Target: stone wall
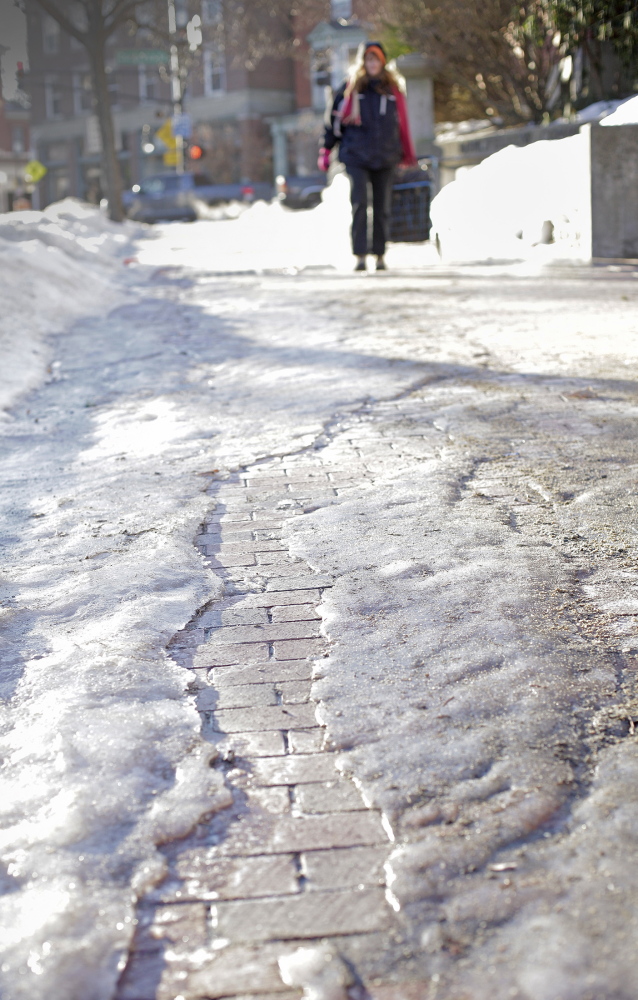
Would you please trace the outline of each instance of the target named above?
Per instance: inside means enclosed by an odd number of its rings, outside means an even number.
[[[590,142],[591,196],[591,257],[596,258],[638,258],[638,125],[607,126],[589,126]]]

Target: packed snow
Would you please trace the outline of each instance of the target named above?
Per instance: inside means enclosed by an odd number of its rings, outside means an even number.
[[[431,281],[411,299],[405,282],[400,297],[406,352],[423,363],[423,388],[388,403],[377,401],[337,423],[320,454],[326,468],[364,467],[374,479],[343,490],[341,499],[290,523],[287,534],[293,553],[336,581],[320,608],[333,647],[327,660],[318,661],[313,692],[344,771],[355,779],[368,802],[382,809],[396,844],[387,861],[388,898],[411,937],[413,976],[427,972],[441,997],[471,996],[480,1000],[630,995],[636,956],[629,943],[636,934],[634,842],[638,828],[634,719],[638,714],[635,667],[638,639],[635,510],[635,437],[636,293],[629,271],[626,279],[596,289],[596,282],[476,282],[467,275],[446,285]],[[396,353],[398,344],[378,317],[365,336],[370,352],[385,335]],[[499,306],[491,298],[501,283]]]

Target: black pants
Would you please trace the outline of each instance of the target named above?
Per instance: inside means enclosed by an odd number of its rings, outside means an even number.
[[[351,200],[353,213],[352,230],[352,239],[353,253],[358,256],[362,256],[369,252],[367,211],[368,205],[368,182],[372,186],[373,226],[372,253],[381,257],[385,252],[386,243],[389,233],[391,210],[393,167],[376,170],[371,170],[356,166],[348,166],[347,170],[351,184]]]

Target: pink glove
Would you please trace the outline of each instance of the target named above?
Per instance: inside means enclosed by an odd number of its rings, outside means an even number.
[[[318,168],[320,171],[327,172],[329,168],[330,164],[330,151],[324,147],[322,147],[319,152],[317,163]]]

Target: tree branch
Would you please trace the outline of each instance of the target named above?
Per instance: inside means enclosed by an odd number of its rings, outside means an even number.
[[[88,38],[88,32],[84,32],[77,28],[52,0],[34,0],[38,5],[57,22],[64,31],[75,38],[88,48],[89,39]]]
[[[141,5],[140,0],[116,0],[110,12],[104,15],[105,32],[110,35],[116,28],[127,20],[135,17],[136,9]]]

